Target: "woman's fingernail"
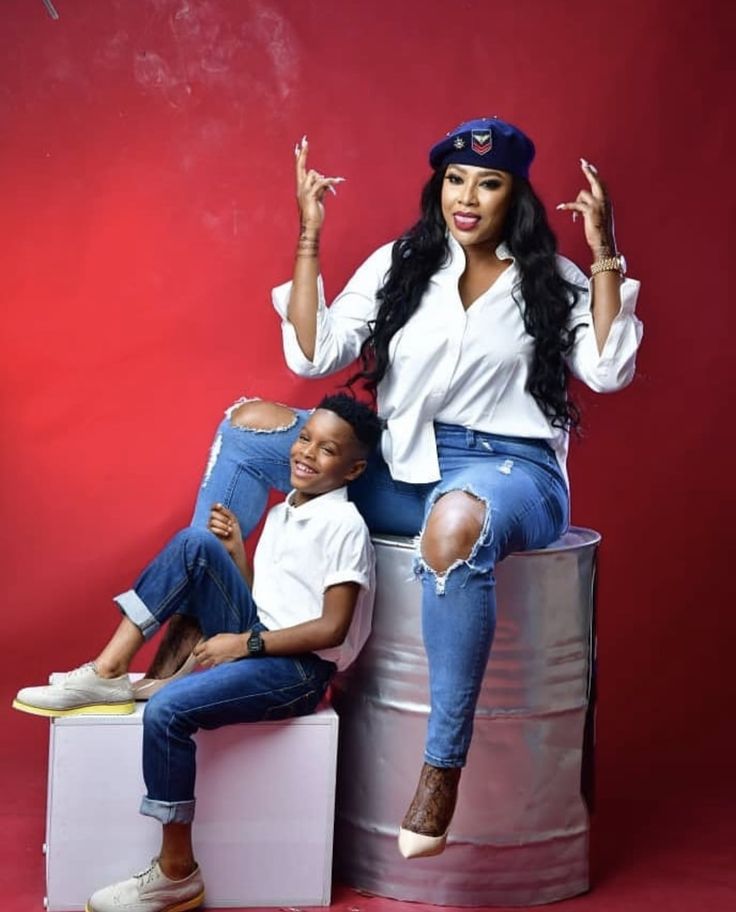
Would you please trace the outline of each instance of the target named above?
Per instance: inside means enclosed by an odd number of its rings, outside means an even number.
[[[294,152],[295,156],[298,156],[299,154],[300,148],[298,142],[296,145],[295,143]]]
[[[575,222],[576,222],[578,214],[578,212],[574,210],[572,214],[572,221]]]
[[[307,136],[306,134],[302,137],[301,141],[301,145],[303,148],[306,144],[307,146]]]
[[[585,159],[581,157],[580,160],[581,165],[585,168],[590,168],[589,163]]]
[[[334,195],[336,196],[337,194],[337,192],[334,186],[330,185],[328,185],[327,189]]]
[[[335,183],[336,182],[345,182],[346,180],[346,178],[342,177],[338,177],[334,178]]]
[[[595,174],[597,174],[597,169],[593,164],[589,163],[588,164],[588,168]]]
[[[566,208],[566,204],[565,203],[561,203],[556,206],[557,211],[558,210],[563,210]]]

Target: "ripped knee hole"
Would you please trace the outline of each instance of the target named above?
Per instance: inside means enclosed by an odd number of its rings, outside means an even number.
[[[421,537],[421,556],[427,567],[436,573],[446,573],[459,562],[469,560],[479,545],[486,521],[487,504],[473,493],[459,490],[445,493],[440,495],[431,510]]]
[[[288,407],[280,404],[262,400],[247,400],[229,410],[229,418],[232,426],[254,431],[272,431],[287,430],[293,426],[297,419],[296,413]]]

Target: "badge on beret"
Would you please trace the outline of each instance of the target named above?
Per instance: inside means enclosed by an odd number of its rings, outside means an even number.
[[[464,139],[460,136],[457,136],[453,142],[453,148],[460,150],[464,148],[466,143]]]
[[[479,131],[475,130],[471,132],[471,145],[472,151],[479,155],[484,155],[492,150],[492,135],[490,130]]]

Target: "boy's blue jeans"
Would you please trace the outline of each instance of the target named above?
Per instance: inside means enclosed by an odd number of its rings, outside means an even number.
[[[150,699],[144,713],[143,768],[147,792],[140,811],[165,823],[187,823],[194,816],[195,746],[191,736],[199,729],[214,729],[228,724],[284,718],[311,713],[319,703],[336,666],[311,653],[286,657],[269,656],[225,663],[170,683]],[[253,629],[263,630],[249,588],[222,543],[209,531],[191,527],[177,534],[145,569],[132,589],[114,599],[129,618],[149,637],[175,612],[196,618],[205,638],[220,633],[241,633]]]
[[[446,492],[461,490],[473,494],[487,506],[485,524],[469,558],[439,575],[418,556],[415,569],[422,585],[422,629],[429,664],[431,709],[425,751],[426,762],[439,767],[457,767],[465,764],[472,733],[474,711],[493,639],[495,624],[495,564],[510,552],[544,547],[561,535],[568,524],[568,491],[552,449],[545,442],[486,434],[451,425],[435,425],[441,476],[440,482],[416,485],[394,481],[380,455],[374,455],[365,473],[349,486],[350,494],[372,531],[411,536],[419,534],[436,499]],[[212,503],[221,502],[236,513],[245,536],[255,527],[265,507],[269,488],[289,491],[289,449],[310,412],[294,409],[295,419],[290,426],[267,432],[232,425],[228,412],[217,431],[192,521],[199,528],[206,524]]]

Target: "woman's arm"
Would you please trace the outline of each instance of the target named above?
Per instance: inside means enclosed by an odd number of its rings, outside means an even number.
[[[598,272],[587,281],[587,293],[581,296],[571,315],[571,326],[578,326],[573,348],[566,360],[573,375],[597,392],[613,392],[626,386],[634,376],[636,355],[642,336],[642,325],[634,313],[640,284],[635,280],[624,278],[619,269]],[[612,207],[604,185],[593,166],[581,159],[582,168],[590,184],[590,191],[581,190],[575,202],[561,204],[556,208],[572,210],[574,219],[579,211],[583,215],[586,240],[590,246],[594,263],[617,255]],[[586,285],[586,278],[573,264],[560,257],[562,275],[576,286]]]
[[[331,648],[340,645],[344,640],[351,623],[360,588],[358,582],[344,582],[329,587],[324,594],[322,616],[290,627],[272,631],[263,631],[262,636],[265,646],[265,656],[289,656]],[[249,631],[242,634],[218,634],[195,647],[194,653],[199,663],[206,668],[226,662],[248,657],[247,641],[250,635]]]
[[[318,281],[320,272],[319,255],[320,235],[325,216],[324,195],[327,190],[335,193],[334,186],[345,179],[339,177],[329,178],[314,170],[307,170],[308,143],[305,136],[295,148],[297,201],[300,221],[300,228],[295,255],[293,278],[287,312],[288,321],[293,325],[300,348],[309,361],[314,361],[317,331],[317,314],[319,303]]]
[[[321,231],[324,221],[324,194],[327,189],[335,193],[334,186],[343,178],[326,178],[317,172],[307,169],[307,144],[304,139],[295,149],[297,195],[300,223],[292,280],[273,289],[271,302],[282,320],[283,349],[287,366],[299,376],[313,377],[326,376],[345,367],[357,358],[377,309],[376,292],[382,285],[391,260],[391,245],[384,245],[363,263],[331,306],[327,308],[320,271],[319,250]]]
[[[590,185],[590,190],[581,190],[574,202],[560,204],[557,208],[573,211],[573,219],[578,213],[582,213],[586,240],[591,250],[594,263],[617,256],[612,206],[605,187],[594,166],[581,158],[582,170]],[[614,320],[621,310],[621,291],[622,273],[617,269],[596,272],[591,281],[591,309],[598,352],[602,353]]]

